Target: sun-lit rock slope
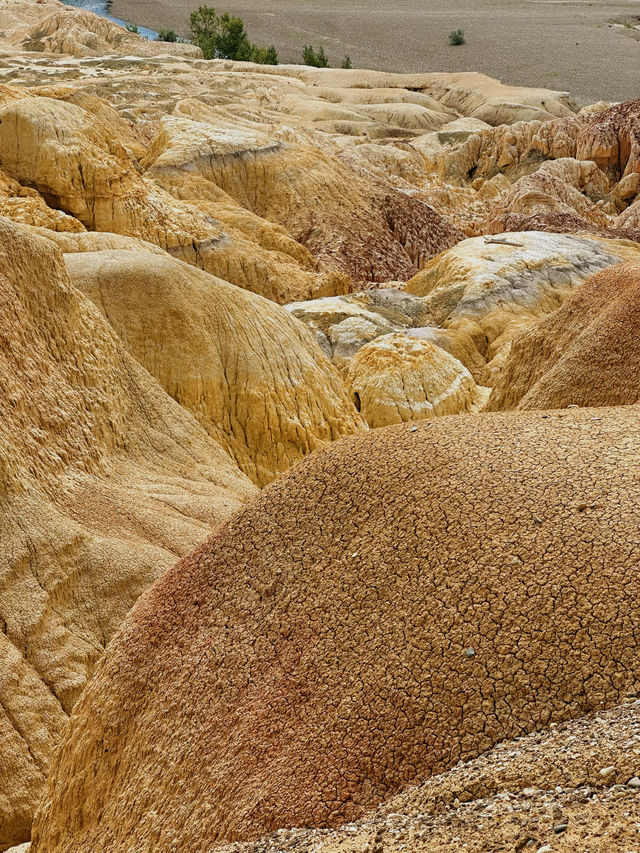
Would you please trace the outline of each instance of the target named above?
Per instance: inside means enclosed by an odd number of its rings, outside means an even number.
[[[5,219],[0,219],[0,341],[0,525],[0,765],[0,845],[28,840],[32,812],[66,718],[111,635],[139,594],[180,556],[187,554],[256,491],[225,450],[212,440],[192,416],[171,399],[127,351],[93,304],[71,285],[60,253],[50,242]]]
[[[192,45],[149,42],[94,14],[50,0],[0,0],[0,234],[2,311],[0,465],[0,850],[27,839],[54,748],[98,658],[137,597],[180,558],[203,546],[135,609],[77,712],[39,818],[35,851],[209,848],[215,841],[256,837],[294,823],[340,826],[404,789],[526,731],[614,704],[630,689],[637,667],[631,598],[636,595],[636,410],[484,413],[483,407],[525,409],[635,403],[635,291],[640,241],[640,101],[582,106],[567,92],[509,86],[478,73],[411,74],[206,61]],[[266,483],[266,491],[243,515],[241,507]],[[240,509],[212,545],[201,544]]]
[[[258,485],[263,485],[307,453],[332,440],[362,428],[362,423],[340,378],[305,327],[282,308],[265,299],[242,290],[162,253],[150,253],[145,243],[136,248],[67,253],[64,260],[72,282],[99,307],[132,355],[154,376],[171,396],[192,412],[209,434],[230,453],[242,470]]]

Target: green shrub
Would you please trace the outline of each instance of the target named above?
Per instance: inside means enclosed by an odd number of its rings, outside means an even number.
[[[351,69],[353,66],[349,55],[347,54],[344,58],[342,63],[341,68],[346,69]]]
[[[464,35],[464,31],[462,29],[458,29],[451,32],[448,37],[449,45],[455,46],[465,44],[466,42]]]
[[[314,67],[329,67],[329,62],[323,47],[321,46],[316,53],[313,47],[309,45],[305,45],[303,48],[303,64]]]
[[[274,46],[266,47],[255,45],[250,42],[241,18],[224,13],[219,16],[213,7],[201,6],[197,10],[193,11],[190,16],[191,37],[193,42],[201,48],[205,59],[221,58],[239,61],[251,61],[263,64],[278,64],[278,56]]]
[[[263,47],[252,45],[251,57],[251,61],[258,64],[273,65],[278,65],[279,61],[278,56],[275,46]]]
[[[175,31],[171,30],[160,29],[157,34],[157,41],[165,42],[174,43],[178,41],[177,35]]]
[[[126,23],[125,27],[126,31],[131,33],[138,34],[139,32],[137,25],[129,23]]]

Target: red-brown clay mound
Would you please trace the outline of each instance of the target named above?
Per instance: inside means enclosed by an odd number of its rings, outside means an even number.
[[[581,406],[601,406],[630,404],[640,400],[640,340],[638,333],[640,318],[640,263],[630,263],[613,266],[593,275],[557,310],[543,318],[513,341],[509,355],[488,402],[486,410],[562,408],[573,404]]]
[[[340,825],[410,784],[480,753],[496,742],[614,703],[639,684],[640,650],[635,636],[640,590],[640,504],[638,410],[625,407],[611,410],[557,412],[454,417],[384,429],[346,438],[311,456],[269,486],[204,546],[165,575],[135,606],[75,708],[35,822],[32,853],[144,850],[208,851],[217,840],[254,838],[281,826]]]

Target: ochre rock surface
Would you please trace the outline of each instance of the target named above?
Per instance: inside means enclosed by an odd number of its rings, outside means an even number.
[[[588,406],[624,405],[637,402],[640,398],[640,341],[638,337],[638,324],[640,316],[640,262],[611,267],[591,277],[556,311],[544,318],[514,339],[510,351],[488,403],[488,410],[562,408],[569,405]]]
[[[358,350],[350,364],[346,376],[346,382],[356,406],[371,427],[379,427],[408,421],[464,412],[476,412],[483,406],[489,394],[489,388],[479,388],[469,372],[460,361],[431,341],[397,333],[379,337]]]
[[[347,368],[350,360],[360,347],[379,336],[424,325],[428,316],[422,299],[403,292],[399,287],[384,287],[384,288],[365,290],[346,295],[288,304],[286,308],[297,318],[307,325],[333,363],[341,369]]]
[[[240,289],[163,253],[151,254],[143,247],[130,250],[116,249],[65,254],[65,262],[72,282],[98,306],[128,350],[176,401],[192,412],[212,438],[229,452],[241,469],[260,487],[320,445],[364,427],[335,368],[329,363],[307,329],[286,310],[263,298]]]
[[[209,849],[216,839],[247,838],[293,823],[338,825],[401,789],[513,735],[617,701],[637,666],[631,616],[636,539],[635,411],[470,415],[489,384],[501,407],[635,402],[635,266],[613,268],[637,261],[640,236],[640,102],[582,107],[566,93],[509,86],[476,73],[402,74],[202,60],[194,46],[148,42],[87,11],[51,0],[0,0],[0,216],[3,259],[0,400],[0,849],[29,838],[31,816],[66,719],[110,637],[139,593],[228,519],[265,482],[282,475],[250,511],[182,567],[134,613],[81,707],[49,788],[35,842],[40,850]],[[465,414],[345,439],[287,474],[283,469],[327,441],[380,422],[427,413],[464,410]],[[480,821],[454,813],[428,831],[445,845],[457,820],[461,836],[484,844]],[[519,845],[502,823],[493,845]],[[570,796],[562,805],[582,820],[584,807]],[[344,381],[358,384],[359,416]],[[561,837],[590,845],[572,827]],[[492,798],[488,814],[508,811]]]
[[[187,101],[176,106],[179,118],[166,119],[142,163],[148,178],[183,200],[210,203],[212,213],[218,212],[216,204],[230,197],[241,207],[268,221],[280,224],[319,259],[359,280],[385,281],[394,278],[410,276],[415,268],[441,250],[455,244],[462,236],[445,215],[360,169],[351,169],[340,160],[290,133],[290,139],[277,139],[262,128],[238,127],[233,130],[220,126],[221,113],[198,102]]]
[[[207,435],[191,414],[174,402],[128,353],[92,303],[70,284],[60,252],[47,240],[0,217],[0,521],[0,849],[29,839],[31,819],[53,752],[71,710],[104,647],[137,596],[178,559],[189,552],[256,491],[229,455]]]
[[[464,134],[446,134],[445,129],[411,141],[422,153],[430,180],[417,182],[423,196],[440,209],[439,198],[456,224],[471,236],[488,231],[515,230],[519,227],[510,217],[517,215],[523,219],[563,214],[566,230],[617,236],[616,231],[636,240],[640,223],[637,202],[640,185],[638,181],[638,162],[640,155],[640,104],[640,100],[581,111],[580,115],[546,121],[527,120]],[[532,230],[523,223],[523,230]]]
[[[225,228],[222,222],[195,207],[176,200],[158,185],[139,174],[128,148],[106,121],[96,120],[94,103],[83,105],[51,97],[30,97],[7,101],[0,109],[0,142],[2,166],[14,180],[35,188],[50,205],[68,213],[90,230],[115,232],[153,242],[172,254],[225,279],[279,301],[346,293],[351,283],[346,275],[328,270],[323,272],[311,255],[294,259],[279,246],[265,248],[248,239],[241,229]]]
[[[389,287],[362,291],[343,296],[320,299],[286,305],[288,310],[309,327],[323,350],[343,373],[348,369],[354,355],[366,344],[384,335],[401,333],[420,340],[429,341],[448,352],[465,366],[477,383],[481,385],[486,373],[486,364],[471,337],[464,331],[425,325],[430,319],[429,306],[423,298],[414,296],[396,287]]]
[[[376,430],[333,443],[268,486],[214,538],[170,572],[136,603],[76,706],[34,824],[32,853],[123,851],[138,846],[206,851],[217,841],[253,838],[286,826],[335,826],[354,819],[395,792],[484,752],[497,742],[614,704],[638,688],[639,650],[634,637],[640,581],[636,569],[639,548],[637,408],[601,410],[578,410],[455,416]]]

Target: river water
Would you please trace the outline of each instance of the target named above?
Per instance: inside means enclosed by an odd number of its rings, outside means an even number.
[[[82,8],[100,15],[108,19],[121,26],[126,26],[126,22],[109,14],[111,4],[110,0],[62,0],[65,4]],[[158,34],[154,31],[144,27],[138,26],[138,33],[147,39],[154,40]]]

